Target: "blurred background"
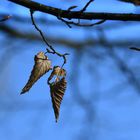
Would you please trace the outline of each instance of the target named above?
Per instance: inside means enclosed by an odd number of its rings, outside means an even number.
[[[68,84],[61,107],[58,123],[55,123],[55,119],[50,96],[49,88],[47,84],[47,79],[50,73],[49,73],[44,76],[33,86],[29,92],[21,96],[20,93],[27,81],[34,64],[34,55],[41,51],[45,51],[46,47],[39,34],[32,25],[30,17],[29,10],[21,6],[17,5],[6,0],[4,1],[0,1],[0,17],[10,14],[12,17],[8,20],[4,22],[0,22],[0,139],[5,140],[9,139],[14,140],[44,140],[48,139],[55,140],[55,139],[68,140],[138,140],[140,136],[140,69],[140,53],[129,49],[131,47],[140,47],[140,27],[139,22],[105,21],[105,23],[91,27],[76,27],[70,28],[53,16],[37,12],[34,15],[37,25],[41,28],[50,44],[59,52],[64,53],[66,52],[71,54],[67,58],[67,63],[64,68],[67,69],[67,80]],[[128,3],[119,2],[116,0],[96,0],[88,7],[87,11],[94,12],[132,13],[139,13],[139,9]],[[79,7],[74,10],[81,10],[88,1],[84,0],[58,0],[54,1],[48,0],[35,0],[38,2],[51,6],[64,9],[67,9],[71,6],[76,5]],[[62,59],[58,56],[49,54],[48,58],[53,61],[53,65],[62,65]],[[97,22],[96,21],[82,21],[85,23]]]

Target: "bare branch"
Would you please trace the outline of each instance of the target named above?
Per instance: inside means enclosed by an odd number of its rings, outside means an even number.
[[[71,24],[72,25],[73,25],[81,27],[89,27],[101,24],[105,22],[107,20],[101,20],[95,23],[87,24],[81,24],[79,20],[77,21],[79,22],[68,21],[62,18],[58,17],[58,19],[65,23],[69,28],[72,28]]]
[[[2,22],[7,20],[12,17],[10,15],[6,15],[8,16],[4,16],[1,20],[0,18],[0,22]]]
[[[136,51],[140,51],[140,48],[133,47],[129,48]]]
[[[38,3],[30,0],[8,0],[10,1],[17,4],[21,5],[27,8],[32,9],[35,11],[39,11],[45,13],[50,14],[54,16],[63,18],[72,19],[80,19],[91,20],[96,19],[109,20],[113,20],[130,21],[140,21],[140,14],[133,14],[129,13],[131,14],[113,13],[105,13],[89,12],[82,12],[81,14],[81,11],[74,11],[62,10],[58,8],[50,7],[52,6],[47,6],[43,4]]]

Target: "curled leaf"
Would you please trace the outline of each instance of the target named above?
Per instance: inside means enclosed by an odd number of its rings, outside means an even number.
[[[48,58],[43,52],[39,52],[37,55],[35,55],[34,59],[35,63],[32,71],[28,81],[24,88],[22,90],[21,94],[22,94],[30,90],[30,89],[37,80],[47,72],[52,69],[51,66],[51,62]]]
[[[60,106],[65,92],[67,83],[65,79],[65,77],[63,77],[60,81],[56,82],[53,82],[50,86],[50,90],[52,101],[52,103],[54,111],[56,122],[57,122],[59,116]]]
[[[48,84],[50,80],[55,76],[57,76],[56,81],[56,83],[59,79],[59,77],[62,77],[66,76],[66,70],[62,68],[59,66],[54,66],[53,70],[49,78],[48,79]]]

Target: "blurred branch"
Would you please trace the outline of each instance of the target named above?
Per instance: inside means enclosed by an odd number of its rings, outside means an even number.
[[[0,22],[2,22],[7,20],[12,17],[9,15],[7,15],[5,16],[1,19],[0,18]]]
[[[63,37],[64,38],[56,37],[58,38],[49,35],[47,38],[51,43],[65,45],[67,48],[68,46],[75,49],[77,48],[81,48],[86,46],[90,46],[92,47],[97,45],[101,45],[101,44],[100,40],[96,39],[97,38],[92,38],[92,37],[85,40],[81,40],[77,41],[69,38],[68,39]],[[0,31],[3,32],[12,38],[21,39],[29,39],[33,41],[41,41],[41,37],[33,32],[29,31],[30,32],[23,32],[14,28],[9,25],[5,24],[1,24],[0,27]],[[140,46],[140,43],[139,38],[133,38],[131,41],[130,38],[128,42],[128,40],[120,40],[120,37],[118,40],[114,40],[110,41],[111,46],[116,46],[120,48],[122,47],[122,48],[126,47],[127,48],[131,46],[133,46],[130,44],[134,44],[132,45],[135,46]]]
[[[140,48],[132,47],[129,48],[136,51],[140,51]]]
[[[113,20],[130,21],[140,21],[140,14],[132,14],[116,13],[104,13],[88,12],[75,11],[63,10],[58,8],[50,7],[52,6],[47,6],[43,4],[39,3],[29,0],[8,0],[19,5],[21,5],[27,8],[31,9],[35,11],[39,11],[45,13],[50,14],[54,16],[63,18],[72,19],[78,19],[93,20],[97,19],[108,20]]]
[[[140,83],[139,81],[131,69],[123,60],[123,59],[120,58],[118,54],[116,54],[111,43],[109,42],[105,35],[103,30],[101,29],[99,29],[99,33],[100,39],[102,45],[106,46],[108,53],[113,59],[115,63],[119,69],[127,79],[130,85],[133,85],[138,92],[139,94],[140,92]]]

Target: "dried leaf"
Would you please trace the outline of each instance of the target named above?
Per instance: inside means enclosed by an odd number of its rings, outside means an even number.
[[[63,77],[60,81],[52,83],[50,86],[50,90],[52,101],[54,111],[56,122],[57,122],[59,116],[60,106],[65,92],[67,83],[65,79],[65,77]]]
[[[43,52],[39,52],[36,56],[35,54],[35,59],[34,57],[35,64],[32,71],[29,79],[27,83],[23,89],[22,90],[21,94],[22,94],[30,90],[30,89],[37,80],[47,72],[52,69],[51,66],[51,62],[48,58]]]
[[[66,70],[62,68],[59,66],[54,66],[53,70],[49,78],[48,79],[49,82],[55,75],[57,76],[57,80],[58,80],[58,76],[62,76],[62,77],[66,76]]]

